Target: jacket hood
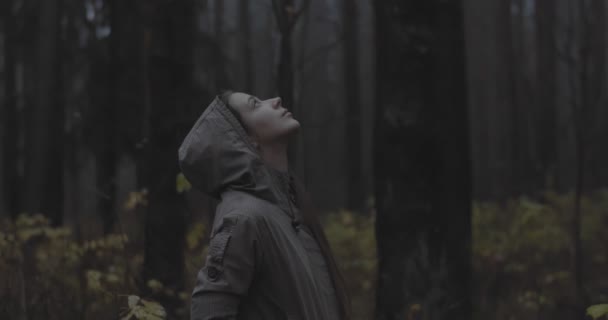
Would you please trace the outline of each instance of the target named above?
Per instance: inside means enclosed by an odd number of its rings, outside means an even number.
[[[198,119],[183,141],[178,151],[179,166],[186,179],[196,188],[217,199],[221,199],[221,194],[229,189],[238,190],[248,192],[278,205],[285,210],[289,210],[288,188],[285,184],[290,174],[289,172],[282,172],[264,164],[260,155],[251,143],[245,130],[240,123],[220,98],[216,96]]]

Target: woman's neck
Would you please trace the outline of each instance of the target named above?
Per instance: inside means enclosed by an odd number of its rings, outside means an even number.
[[[261,146],[261,154],[262,158],[266,164],[279,171],[284,172],[288,172],[288,170],[287,143],[278,142],[277,143],[267,144]]]

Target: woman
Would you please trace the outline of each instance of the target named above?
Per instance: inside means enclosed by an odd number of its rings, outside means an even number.
[[[211,232],[209,248],[205,264],[199,272],[192,295],[191,319],[203,320],[240,319],[253,320],[257,319],[342,320],[350,319],[350,301],[317,215],[300,181],[288,170],[287,147],[289,137],[298,131],[300,124],[282,105],[280,98],[265,100],[244,93],[227,92],[215,98],[196,122],[179,149],[179,162],[183,173],[193,186],[212,196],[221,200],[217,207]]]

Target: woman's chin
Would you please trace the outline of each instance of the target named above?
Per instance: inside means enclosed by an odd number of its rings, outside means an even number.
[[[297,119],[292,119],[293,124],[294,122],[293,126],[295,129],[296,130],[300,129],[301,125],[300,125],[299,121],[295,120]]]
[[[299,122],[298,121],[294,119],[290,119],[289,124],[287,127],[287,135],[291,135],[297,133],[301,127]]]

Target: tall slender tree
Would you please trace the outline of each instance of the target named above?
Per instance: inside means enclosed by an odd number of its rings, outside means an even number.
[[[2,11],[2,31],[4,40],[2,53],[4,61],[3,77],[4,93],[1,112],[2,116],[0,120],[0,139],[1,149],[0,156],[1,169],[0,180],[2,184],[1,189],[0,203],[0,215],[12,216],[16,214],[18,210],[18,206],[19,180],[17,172],[17,108],[16,89],[15,85],[16,81],[16,68],[17,60],[16,53],[17,31],[16,18],[13,14],[12,7],[14,1],[3,1],[0,11]]]
[[[24,201],[25,210],[31,213],[40,212],[46,215],[56,224],[61,223],[62,211],[62,144],[63,116],[62,92],[61,81],[59,28],[60,24],[60,7],[58,2],[54,0],[41,2],[37,8],[39,21],[36,40],[35,72],[28,75],[34,87],[33,96],[29,97],[32,103],[29,107],[26,140],[26,171]]]
[[[555,4],[551,1],[535,1],[535,11],[537,55],[537,81],[536,79],[538,110],[537,114],[538,132],[537,133],[542,174],[546,183],[551,183],[549,178],[556,175],[555,171],[557,152],[557,148],[555,136],[556,124],[556,114],[555,110],[556,106],[556,54],[555,49],[557,48],[556,41]]]
[[[375,185],[377,214],[376,229],[378,252],[378,279],[376,303],[376,319],[470,319],[472,315],[471,294],[471,219],[470,206],[471,194],[467,105],[465,99],[465,82],[462,1],[386,1],[376,1],[377,44],[377,82],[378,104],[375,127]]]
[[[343,6],[343,19],[344,39],[343,54],[344,74],[346,114],[346,138],[345,145],[347,145],[348,154],[347,173],[348,181],[347,183],[348,207],[354,210],[361,211],[364,205],[365,197],[363,193],[361,163],[362,163],[361,144],[361,136],[362,132],[361,119],[361,109],[359,90],[359,75],[358,30],[357,1],[353,0],[344,0],[342,4]]]
[[[243,83],[242,87],[245,92],[251,92],[253,85],[253,56],[251,36],[250,9],[250,0],[241,0],[239,6],[239,17],[243,48],[242,52],[243,74]]]
[[[215,78],[216,92],[227,89],[231,89],[231,85],[227,77],[225,65],[225,57],[222,50],[223,38],[225,33],[224,28],[224,0],[218,0],[214,2],[214,28],[216,44],[214,49],[215,51],[215,66],[214,70],[215,74]]]
[[[145,210],[145,226],[144,279],[157,279],[177,292],[183,288],[184,264],[183,251],[175,248],[184,248],[185,218],[184,199],[176,192],[175,179],[179,171],[176,154],[180,142],[177,135],[179,119],[174,108],[187,109],[197,101],[192,101],[193,63],[193,49],[195,26],[195,0],[175,2],[154,2],[144,4],[142,8],[142,32],[141,71],[140,78],[143,96],[142,124],[137,154],[138,182],[141,187],[148,189],[148,204]],[[171,311],[181,303],[175,296],[158,296]]]

